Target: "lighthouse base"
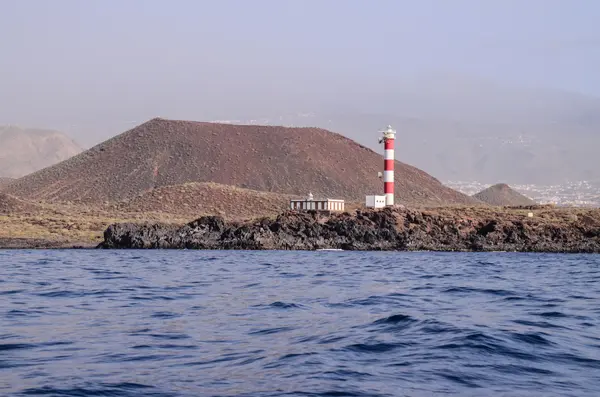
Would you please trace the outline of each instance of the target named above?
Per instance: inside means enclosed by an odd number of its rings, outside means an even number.
[[[395,206],[394,205],[394,194],[392,193],[386,193],[385,198],[385,205],[389,207]]]

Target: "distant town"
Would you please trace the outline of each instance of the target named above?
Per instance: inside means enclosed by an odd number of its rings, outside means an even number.
[[[600,183],[595,183],[588,181],[577,181],[563,184],[549,185],[541,185],[529,184],[530,185],[508,184],[515,190],[541,204],[554,204],[558,206],[591,207],[600,207]],[[494,184],[492,183],[487,183],[460,181],[445,181],[445,185],[468,195],[472,195]]]

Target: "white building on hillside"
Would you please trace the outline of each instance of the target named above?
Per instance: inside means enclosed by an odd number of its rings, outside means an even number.
[[[309,194],[307,199],[294,199],[290,200],[290,210],[297,210],[306,211],[310,210],[325,211],[345,211],[345,201],[341,199],[321,199],[315,200],[311,192]]]

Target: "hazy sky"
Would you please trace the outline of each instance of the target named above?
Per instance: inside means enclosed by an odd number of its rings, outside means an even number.
[[[109,135],[156,116],[201,119],[227,116],[228,112],[263,110],[265,106],[283,110],[286,99],[306,100],[302,93],[311,90],[317,98],[353,83],[358,89],[429,73],[452,73],[487,78],[503,83],[526,84],[575,91],[600,97],[600,0],[411,0],[160,0],[0,0],[0,124],[10,123],[75,131],[75,137],[85,144],[105,137],[97,126],[111,125]]]

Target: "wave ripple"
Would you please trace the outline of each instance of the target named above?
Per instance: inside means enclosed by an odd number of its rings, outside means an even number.
[[[5,396],[302,396],[451,396],[599,396],[600,388],[600,321],[599,312],[600,286],[597,282],[600,255],[551,255],[496,253],[388,253],[332,252],[325,255],[306,252],[82,251],[0,251],[0,342],[0,395]]]

